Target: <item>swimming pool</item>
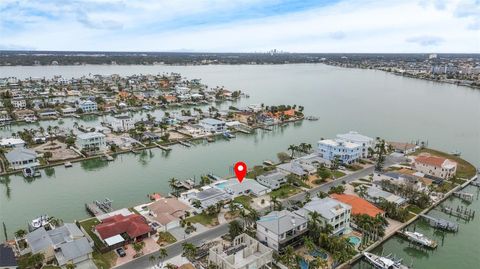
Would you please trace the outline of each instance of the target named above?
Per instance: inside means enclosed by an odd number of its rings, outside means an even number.
[[[227,185],[228,185],[228,181],[223,181],[225,182],[221,182],[214,185],[215,187],[219,189],[224,190]]]
[[[350,236],[349,235],[348,240],[352,245],[357,246],[360,244],[361,240],[359,237],[355,236]]]
[[[314,250],[310,252],[310,255],[314,257],[319,257],[325,260],[328,258],[328,254],[325,252],[321,250]]]
[[[308,269],[309,267],[309,266],[305,259],[303,259],[303,258],[299,260],[299,263],[300,269]]]

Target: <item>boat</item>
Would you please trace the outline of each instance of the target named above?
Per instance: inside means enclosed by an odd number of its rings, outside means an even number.
[[[25,117],[25,122],[29,123],[33,123],[37,121],[37,118],[34,116],[30,117]]]
[[[22,172],[23,172],[23,176],[26,178],[30,178],[39,177],[41,176],[40,172],[35,170],[33,167],[28,167],[24,168]]]
[[[433,240],[418,232],[404,231],[406,232],[403,232],[407,238],[411,241],[419,244],[425,246],[433,248],[437,247],[437,242]]]
[[[49,225],[51,218],[47,215],[42,215],[32,220],[28,224],[29,231],[32,232],[37,229],[43,227],[47,225]]]
[[[450,154],[454,156],[461,156],[461,152],[459,151],[452,151]]]
[[[215,138],[211,137],[208,137],[207,140],[207,142],[215,142]]]
[[[67,161],[67,162],[64,163],[64,167],[67,168],[74,166],[72,164],[72,163]]]
[[[320,118],[313,116],[308,116],[304,118],[307,120],[314,121],[320,120],[318,119]]]
[[[381,269],[407,269],[412,268],[401,264],[401,260],[396,261],[388,257],[391,255],[385,257],[373,254],[374,253],[364,252],[363,255],[365,257],[366,261],[372,265],[376,268]]]
[[[228,139],[234,138],[237,137],[233,134],[227,131],[223,133],[223,136]]]

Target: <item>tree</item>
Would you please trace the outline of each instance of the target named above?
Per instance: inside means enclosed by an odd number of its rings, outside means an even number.
[[[135,251],[137,256],[140,256],[144,247],[145,247],[145,242],[141,241],[139,242],[132,243],[134,244],[132,246],[134,250]]]
[[[333,160],[332,160],[330,168],[334,171],[338,169],[340,165],[340,157],[339,155],[335,155]]]
[[[161,264],[160,268],[164,267],[163,266],[163,262],[164,260],[168,255],[167,250],[165,248],[161,248],[160,247],[159,252],[158,260],[160,260],[160,264]]]
[[[47,162],[53,155],[52,152],[48,151],[44,152],[43,156]]]
[[[157,258],[153,255],[151,255],[150,257],[149,255],[149,260],[152,266],[155,265],[156,259]]]
[[[310,252],[314,250],[316,246],[311,237],[305,237],[304,242],[304,244],[308,251]]]
[[[24,237],[27,233],[27,231],[23,229],[20,229],[18,230],[14,233],[15,237],[20,239]]]
[[[192,201],[192,206],[198,209],[199,208],[201,207],[201,201],[196,199]]]
[[[76,265],[72,263],[67,263],[65,266],[66,269],[72,269],[76,268]]]
[[[231,239],[232,239],[243,233],[243,227],[241,223],[239,221],[235,220],[229,223],[229,234]]]
[[[190,260],[194,260],[196,256],[197,252],[197,248],[192,243],[188,243],[186,242],[182,244],[183,252],[183,256]]]
[[[332,186],[329,191],[328,193],[331,194],[343,194],[345,190],[345,187],[343,185],[339,185],[337,186]]]
[[[289,160],[290,158],[290,157],[287,153],[283,152],[279,152],[278,154],[277,152],[277,157],[279,161],[283,163]]]
[[[175,178],[173,177],[169,179],[169,185],[172,190],[176,195],[174,196],[179,196],[177,195],[178,189],[177,185],[178,181],[176,178]]]
[[[377,156],[376,164],[375,165],[375,170],[378,171],[382,171],[384,166],[386,150],[385,145],[385,140],[377,138],[377,142],[375,146],[375,152]]]
[[[297,146],[296,146],[292,144],[292,145],[289,146],[287,150],[291,151],[291,155],[290,158],[293,158],[294,154],[297,149]]]

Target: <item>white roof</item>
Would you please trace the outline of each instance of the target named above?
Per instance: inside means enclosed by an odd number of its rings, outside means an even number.
[[[1,138],[0,144],[1,146],[5,146],[21,144],[25,144],[25,141],[19,138],[3,138],[2,140]]]
[[[368,137],[358,133],[359,132],[353,131],[348,132],[350,133],[342,134],[338,134],[337,136],[338,138],[350,141],[367,142],[373,141],[373,138]]]
[[[325,140],[321,140],[317,143],[331,146],[336,147],[342,146],[346,148],[352,149],[360,147],[360,145],[358,144],[349,142],[342,139],[333,139],[335,140],[329,139],[323,139]]]
[[[100,137],[105,137],[105,135],[97,132],[91,132],[87,133],[82,133],[77,136],[77,138],[84,139],[88,139]]]
[[[117,244],[124,241],[124,238],[120,235],[117,235],[107,238],[104,240],[107,245],[110,246]]]

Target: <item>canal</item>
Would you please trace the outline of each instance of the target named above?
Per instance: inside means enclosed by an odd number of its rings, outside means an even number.
[[[157,149],[147,150],[140,154],[127,154],[118,156],[114,162],[90,161],[75,163],[73,168],[56,167],[52,170],[42,171],[43,176],[29,183],[20,176],[3,177],[0,187],[0,221],[5,222],[10,235],[37,215],[47,214],[69,221],[86,217],[84,203],[107,197],[113,200],[115,208],[127,207],[147,200],[146,194],[154,192],[169,193],[167,180],[172,177],[184,179],[211,172],[222,176],[230,173],[230,167],[236,160],[244,160],[249,165],[257,164],[267,159],[275,159],[278,152],[285,151],[288,145],[304,142],[315,144],[320,138],[354,130],[373,137],[379,136],[391,140],[409,142],[420,140],[427,141],[430,147],[448,152],[460,151],[463,157],[478,167],[480,163],[480,91],[452,85],[401,77],[379,71],[337,68],[318,64],[300,64],[296,65],[192,66],[67,66],[28,67],[0,67],[0,77],[52,77],[56,75],[63,75],[68,78],[91,74],[155,74],[167,72],[178,72],[190,79],[199,78],[211,87],[224,86],[232,90],[241,90],[249,94],[250,98],[241,100],[234,105],[241,106],[253,103],[262,103],[266,105],[295,104],[304,106],[306,115],[318,116],[320,120],[311,122],[307,121],[277,128],[273,132],[259,131],[250,135],[240,135],[230,141],[220,140],[214,143],[200,143],[194,147],[174,146],[172,151],[167,154]],[[458,234],[446,236],[446,245],[459,240],[464,252],[475,251],[480,235],[463,227]],[[401,255],[410,253],[402,250],[408,245],[395,238],[384,244],[385,249]],[[97,126],[103,117],[89,117],[82,119],[66,119],[63,126],[72,126],[74,121],[90,126]],[[437,254],[443,251],[441,245],[437,252],[428,254],[431,260],[436,260],[441,266],[443,258]],[[420,254],[412,254],[414,264],[421,264],[426,258]],[[476,260],[479,256],[457,256],[453,261]],[[452,268],[440,266],[416,266],[416,268]],[[3,130],[0,135],[7,137],[13,130]],[[39,123],[43,126],[54,125],[56,121]],[[15,126],[14,128],[28,128],[28,126]],[[466,224],[470,228],[473,222]],[[226,107],[231,104],[221,104]]]

